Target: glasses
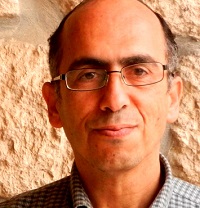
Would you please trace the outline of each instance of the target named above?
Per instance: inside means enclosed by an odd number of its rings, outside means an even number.
[[[52,82],[61,80],[65,80],[66,84],[66,86],[69,90],[80,91],[87,91],[96,90],[104,87],[107,83],[109,79],[110,74],[115,73],[120,73],[123,81],[126,85],[131,86],[140,86],[151,85],[162,81],[164,77],[164,71],[169,69],[167,65],[163,65],[160,63],[156,62],[154,63],[143,63],[135,64],[123,67],[120,71],[108,71],[104,69],[86,68],[68,71],[66,74],[62,74],[52,79]]]

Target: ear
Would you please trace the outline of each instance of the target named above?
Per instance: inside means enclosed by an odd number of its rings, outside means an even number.
[[[182,79],[178,76],[177,75],[172,81],[170,88],[168,92],[169,98],[169,105],[167,117],[167,121],[168,123],[172,123],[176,121],[178,117],[179,111],[180,101],[182,96],[183,86]]]
[[[59,102],[58,98],[59,99],[54,87],[51,83],[47,82],[43,85],[42,89],[42,93],[47,105],[48,109],[48,114],[49,120],[52,126],[56,128],[61,128],[62,126],[62,125],[58,111],[56,107],[57,106],[57,102]]]

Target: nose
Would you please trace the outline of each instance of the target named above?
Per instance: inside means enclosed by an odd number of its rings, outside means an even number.
[[[129,105],[130,101],[128,91],[130,87],[126,85],[125,84],[122,80],[120,71],[112,71],[112,73],[109,73],[108,81],[106,86],[103,88],[102,89],[102,95],[100,103],[100,109],[103,111],[109,110],[113,112],[116,112],[122,109],[122,108],[126,108]]]

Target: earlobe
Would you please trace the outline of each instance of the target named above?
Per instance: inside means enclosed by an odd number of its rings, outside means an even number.
[[[47,82],[43,85],[42,89],[42,93],[47,105],[48,109],[48,114],[49,120],[52,126],[56,128],[61,128],[62,126],[62,125],[58,111],[56,107],[58,100],[58,95],[56,94],[54,86],[51,83]]]
[[[172,80],[171,86],[168,93],[169,95],[169,107],[168,111],[167,120],[168,123],[172,123],[176,121],[178,117],[179,112],[179,108],[180,102],[182,96],[183,86],[182,79],[178,76]]]

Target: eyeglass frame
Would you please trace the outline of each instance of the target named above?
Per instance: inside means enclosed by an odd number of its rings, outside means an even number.
[[[51,83],[55,82],[56,81],[61,81],[61,80],[65,81],[67,89],[73,91],[91,91],[100,89],[106,86],[107,83],[109,79],[109,74],[114,73],[120,73],[124,84],[128,86],[143,86],[152,85],[161,82],[164,78],[164,71],[165,71],[169,70],[169,66],[167,64],[165,65],[159,62],[144,62],[140,63],[133,64],[126,66],[122,67],[120,71],[112,70],[113,71],[108,71],[105,69],[101,69],[103,70],[107,73],[105,83],[101,86],[97,88],[91,89],[74,89],[69,87],[67,83],[67,74],[70,72],[75,70],[76,69],[68,71],[64,74],[61,74],[53,78],[52,77]],[[126,68],[136,65],[140,65],[138,64],[160,64],[162,66],[163,70],[163,74],[162,78],[158,81],[148,84],[139,84],[133,85],[127,84],[125,79],[124,79],[122,75],[122,71],[125,67]],[[174,78],[174,75],[171,71],[170,73]],[[86,69],[94,69],[89,67],[87,68],[83,68]],[[78,69],[77,70],[81,70],[82,69]]]

